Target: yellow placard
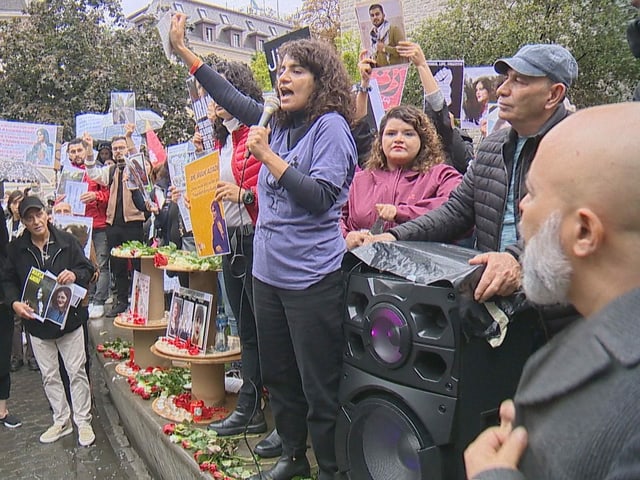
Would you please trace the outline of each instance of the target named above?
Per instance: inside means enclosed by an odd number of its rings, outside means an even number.
[[[203,257],[215,255],[227,254],[230,250],[223,205],[221,201],[215,201],[216,190],[219,179],[219,153],[215,151],[185,165],[186,192],[190,202],[190,211],[193,235],[198,256]]]

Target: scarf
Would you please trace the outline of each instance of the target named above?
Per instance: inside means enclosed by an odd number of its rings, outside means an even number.
[[[370,58],[375,59],[377,54],[377,45],[378,41],[386,42],[390,27],[389,22],[385,19],[379,28],[374,26],[370,32],[371,42]]]

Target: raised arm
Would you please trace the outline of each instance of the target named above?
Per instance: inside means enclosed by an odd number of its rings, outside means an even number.
[[[214,100],[218,104],[245,125],[254,125],[258,123],[262,110],[262,105],[251,98],[241,93],[213,69],[207,65],[193,52],[187,48],[184,42],[186,15],[182,13],[176,13],[172,16],[170,34],[170,38],[173,49],[200,83]]]

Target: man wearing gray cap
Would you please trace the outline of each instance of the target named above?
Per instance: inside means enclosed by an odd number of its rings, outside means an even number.
[[[483,302],[496,295],[503,296],[510,295],[520,287],[520,236],[517,228],[519,219],[518,203],[526,193],[525,178],[541,139],[550,129],[568,115],[563,103],[568,88],[577,77],[578,67],[574,57],[562,46],[550,44],[536,44],[523,46],[513,57],[498,60],[493,67],[497,72],[505,75],[506,79],[497,91],[500,118],[508,122],[512,127],[499,130],[487,136],[479,146],[476,159],[471,163],[460,185],[452,194],[447,202],[439,208],[414,220],[395,227],[386,233],[372,237],[369,241],[384,241],[405,240],[451,242],[464,236],[471,228],[475,227],[477,249],[483,252],[472,259],[470,263],[487,265],[475,291],[475,300]]]

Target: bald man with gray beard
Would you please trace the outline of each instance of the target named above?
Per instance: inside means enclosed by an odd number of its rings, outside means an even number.
[[[528,299],[539,304],[572,303],[584,317],[565,329],[531,357],[526,365],[513,402],[505,401],[500,409],[501,425],[486,430],[465,451],[465,462],[468,479],[481,480],[551,479],[616,480],[640,478],[640,290],[640,153],[640,103],[627,103],[589,108],[571,116],[551,130],[541,142],[526,181],[528,193],[521,202],[521,231],[524,237],[523,286]]]

